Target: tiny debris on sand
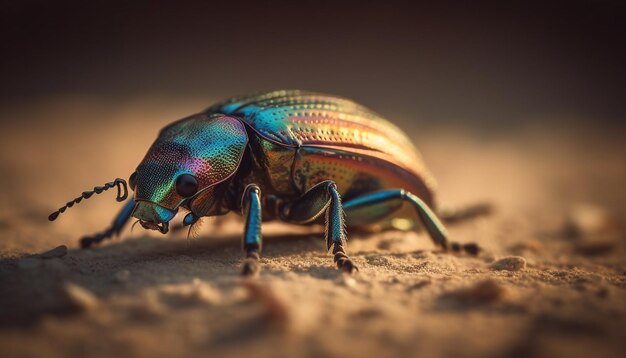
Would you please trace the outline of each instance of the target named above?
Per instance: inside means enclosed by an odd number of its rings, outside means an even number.
[[[55,248],[45,252],[40,255],[39,257],[43,259],[59,258],[64,256],[68,254],[68,249],[66,245],[60,245]]]
[[[98,306],[99,302],[98,298],[91,292],[85,288],[76,284],[70,282],[66,282],[63,286],[63,292],[68,301],[69,306],[77,310],[83,311],[87,311],[95,309]]]
[[[526,259],[520,256],[510,256],[497,260],[489,266],[494,270],[518,271],[526,268]]]

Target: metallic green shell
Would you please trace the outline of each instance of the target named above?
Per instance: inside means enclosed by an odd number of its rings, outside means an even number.
[[[391,188],[402,188],[412,191],[431,205],[435,182],[423,162],[421,156],[408,137],[397,127],[370,110],[348,99],[318,93],[294,90],[285,90],[262,93],[251,96],[234,98],[210,107],[205,113],[222,113],[240,118],[265,141],[286,149],[293,148],[293,162],[288,150],[281,150],[280,163],[269,160],[268,175],[276,186],[285,187],[286,168],[290,168],[291,180],[300,191],[304,191],[323,180],[334,179],[343,196],[355,196],[370,191]],[[278,150],[270,148],[265,155],[278,157]],[[271,147],[266,143],[263,147]]]
[[[137,177],[136,200],[153,203],[170,210],[175,210],[185,199],[176,192],[176,180],[180,174],[192,174],[197,178],[199,185],[198,195],[212,186],[225,180],[234,174],[238,169],[248,141],[247,135],[244,125],[239,119],[223,115],[214,115],[210,116],[202,113],[182,119],[163,129],[137,169]]]

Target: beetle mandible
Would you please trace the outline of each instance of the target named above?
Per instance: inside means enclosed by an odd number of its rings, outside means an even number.
[[[276,219],[295,224],[324,223],[326,247],[332,254],[337,268],[349,273],[357,271],[357,267],[346,253],[346,228],[361,228],[376,222],[390,222],[392,218],[404,218],[421,224],[438,247],[474,253],[479,249],[475,244],[449,244],[445,228],[435,214],[434,181],[417,150],[407,136],[398,128],[372,111],[350,100],[320,93],[295,90],[280,90],[233,98],[212,106],[206,110],[174,122],[163,128],[143,160],[129,178],[128,185],[135,192],[107,230],[81,239],[81,246],[85,248],[118,234],[132,216],[145,228],[167,233],[170,222],[181,208],[187,212],[182,225],[194,225],[201,217],[222,215],[232,211],[239,212],[246,217],[243,239],[244,259],[243,274],[253,274],[259,271],[259,255],[262,247],[261,222]],[[114,187],[118,190],[117,201],[124,201],[128,195],[126,180],[119,179],[86,192],[50,215],[50,220],[82,200]]]

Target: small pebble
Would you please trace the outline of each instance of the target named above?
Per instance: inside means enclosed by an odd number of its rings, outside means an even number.
[[[94,310],[99,304],[98,298],[91,292],[85,288],[70,282],[66,282],[63,287],[63,291],[71,306],[76,309],[84,311]]]
[[[511,257],[506,257],[496,261],[489,266],[493,269],[497,270],[518,271],[524,269],[526,266],[526,261],[523,257],[517,256],[509,256]]]
[[[41,254],[40,258],[44,259],[59,258],[64,256],[68,254],[68,250],[67,246],[63,245],[61,245],[57,247]]]

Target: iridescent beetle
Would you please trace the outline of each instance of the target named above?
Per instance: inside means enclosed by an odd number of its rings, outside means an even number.
[[[447,233],[432,210],[434,203],[434,182],[420,155],[407,136],[398,128],[366,108],[347,99],[313,92],[287,90],[269,92],[231,99],[213,106],[202,112],[177,121],[163,128],[143,160],[129,179],[130,188],[135,192],[107,230],[99,234],[81,239],[81,247],[87,247],[119,233],[132,216],[145,228],[167,233],[170,223],[181,207],[188,212],[183,220],[183,225],[194,225],[201,217],[223,215],[233,210],[246,216],[243,245],[246,255],[243,267],[244,275],[259,271],[258,260],[262,245],[261,222],[274,219],[296,224],[326,223],[326,248],[332,251],[337,267],[346,272],[357,271],[356,266],[345,253],[346,227],[365,227],[376,222],[388,222],[395,217],[420,222],[437,246],[448,250]],[[116,186],[118,191],[117,201],[124,201],[128,194],[125,180],[119,178],[77,198],[50,215],[50,220],[82,200]],[[455,244],[450,245],[454,251],[478,252],[475,244]]]

